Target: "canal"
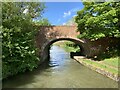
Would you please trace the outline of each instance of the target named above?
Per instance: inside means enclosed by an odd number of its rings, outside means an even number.
[[[53,45],[51,48],[50,53],[50,61],[45,64],[40,66],[36,69],[34,71],[28,72],[15,76],[3,81],[3,88],[117,88],[118,86],[117,82],[114,81],[100,74],[96,73],[96,72],[91,70],[75,61],[76,60],[71,59],[69,53],[67,52],[62,48],[58,46]]]

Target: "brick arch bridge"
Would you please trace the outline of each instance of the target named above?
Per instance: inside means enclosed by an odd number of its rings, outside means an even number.
[[[89,56],[90,52],[89,51],[89,47],[87,43],[87,40],[83,40],[77,39],[77,35],[78,35],[80,34],[76,31],[77,29],[77,27],[75,26],[42,26],[39,28],[39,32],[37,33],[36,40],[37,47],[41,50],[38,51],[40,51],[39,53],[41,60],[42,61],[46,60],[49,56],[49,53],[50,45],[57,41],[64,40],[72,41],[73,42],[79,45],[82,50],[81,54],[82,53],[84,55]]]
[[[60,38],[55,38],[45,43],[42,50],[40,51],[42,51],[41,56],[45,56],[40,58],[43,60],[47,60],[45,59],[49,58],[50,53],[49,55],[50,46],[55,42],[63,40],[67,40],[73,42],[78,45],[79,45],[79,46],[81,50],[80,54],[83,55],[87,54],[88,52],[87,47],[88,49],[88,46],[84,44],[86,43],[82,40],[76,38],[70,37],[58,37]]]
[[[101,40],[91,41],[87,39],[78,39],[75,37],[81,33],[76,32],[77,28],[76,26],[42,26],[38,28],[40,29],[39,30],[36,36],[36,45],[39,49],[39,55],[41,59],[41,61],[43,61],[48,58],[49,54],[48,52],[49,50],[50,45],[55,42],[57,41],[64,40],[68,40],[73,42],[77,44],[82,48],[82,52],[81,53],[86,56],[89,57],[93,57],[100,54],[101,53],[102,53],[106,50],[112,46],[114,46],[120,44],[119,41],[120,43],[119,39],[120,40],[119,38],[115,39],[117,38],[108,38],[108,37],[100,39]]]

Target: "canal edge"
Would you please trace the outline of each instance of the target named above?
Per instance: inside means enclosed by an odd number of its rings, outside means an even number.
[[[75,60],[79,63],[80,63],[85,66],[91,69],[92,70],[96,71],[96,72],[101,74],[111,79],[117,81],[115,82],[119,82],[120,78],[118,75],[115,75],[109,72],[98,67],[96,67],[92,65],[88,64],[84,62],[83,63],[81,59],[80,61],[80,57],[82,56],[76,56],[78,57],[74,56],[73,59]],[[82,59],[84,58],[86,57],[82,57]]]

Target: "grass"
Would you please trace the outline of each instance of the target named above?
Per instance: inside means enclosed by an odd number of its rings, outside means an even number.
[[[119,57],[112,57],[108,59],[104,59],[104,61],[100,61],[111,66],[118,67],[118,65],[119,61],[118,63]]]
[[[104,61],[102,61],[102,63],[100,63],[100,61],[94,61],[89,59],[80,59],[83,62],[87,64],[104,70],[116,75],[118,75],[118,57],[115,58],[106,59]],[[116,67],[111,67],[111,65]],[[109,63],[109,65],[108,64]],[[110,64],[112,64],[110,65]]]

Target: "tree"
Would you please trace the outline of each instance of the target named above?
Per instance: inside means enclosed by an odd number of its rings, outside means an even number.
[[[34,38],[37,30],[34,26],[33,28],[33,18],[35,18],[42,15],[44,9],[44,5],[41,3],[29,2],[3,2],[2,5],[2,50],[2,66],[3,66],[2,70],[3,78],[5,78],[9,76],[14,75],[18,73],[23,72],[27,70],[31,70],[37,66],[39,59],[37,55],[36,54],[37,49],[35,45],[35,41]]]
[[[81,10],[77,12],[77,16],[76,16],[75,20],[78,25],[78,30],[81,34],[80,33],[79,38],[88,38],[94,40],[104,37],[120,37],[120,28],[119,30],[120,24],[120,2],[83,2],[84,6],[85,7]]]
[[[68,20],[65,24],[65,25],[69,25],[67,26],[72,25],[76,25],[75,21],[75,17],[72,17],[72,18]]]
[[[42,19],[34,21],[35,25],[42,26],[51,26],[51,25],[47,18],[42,18]]]

